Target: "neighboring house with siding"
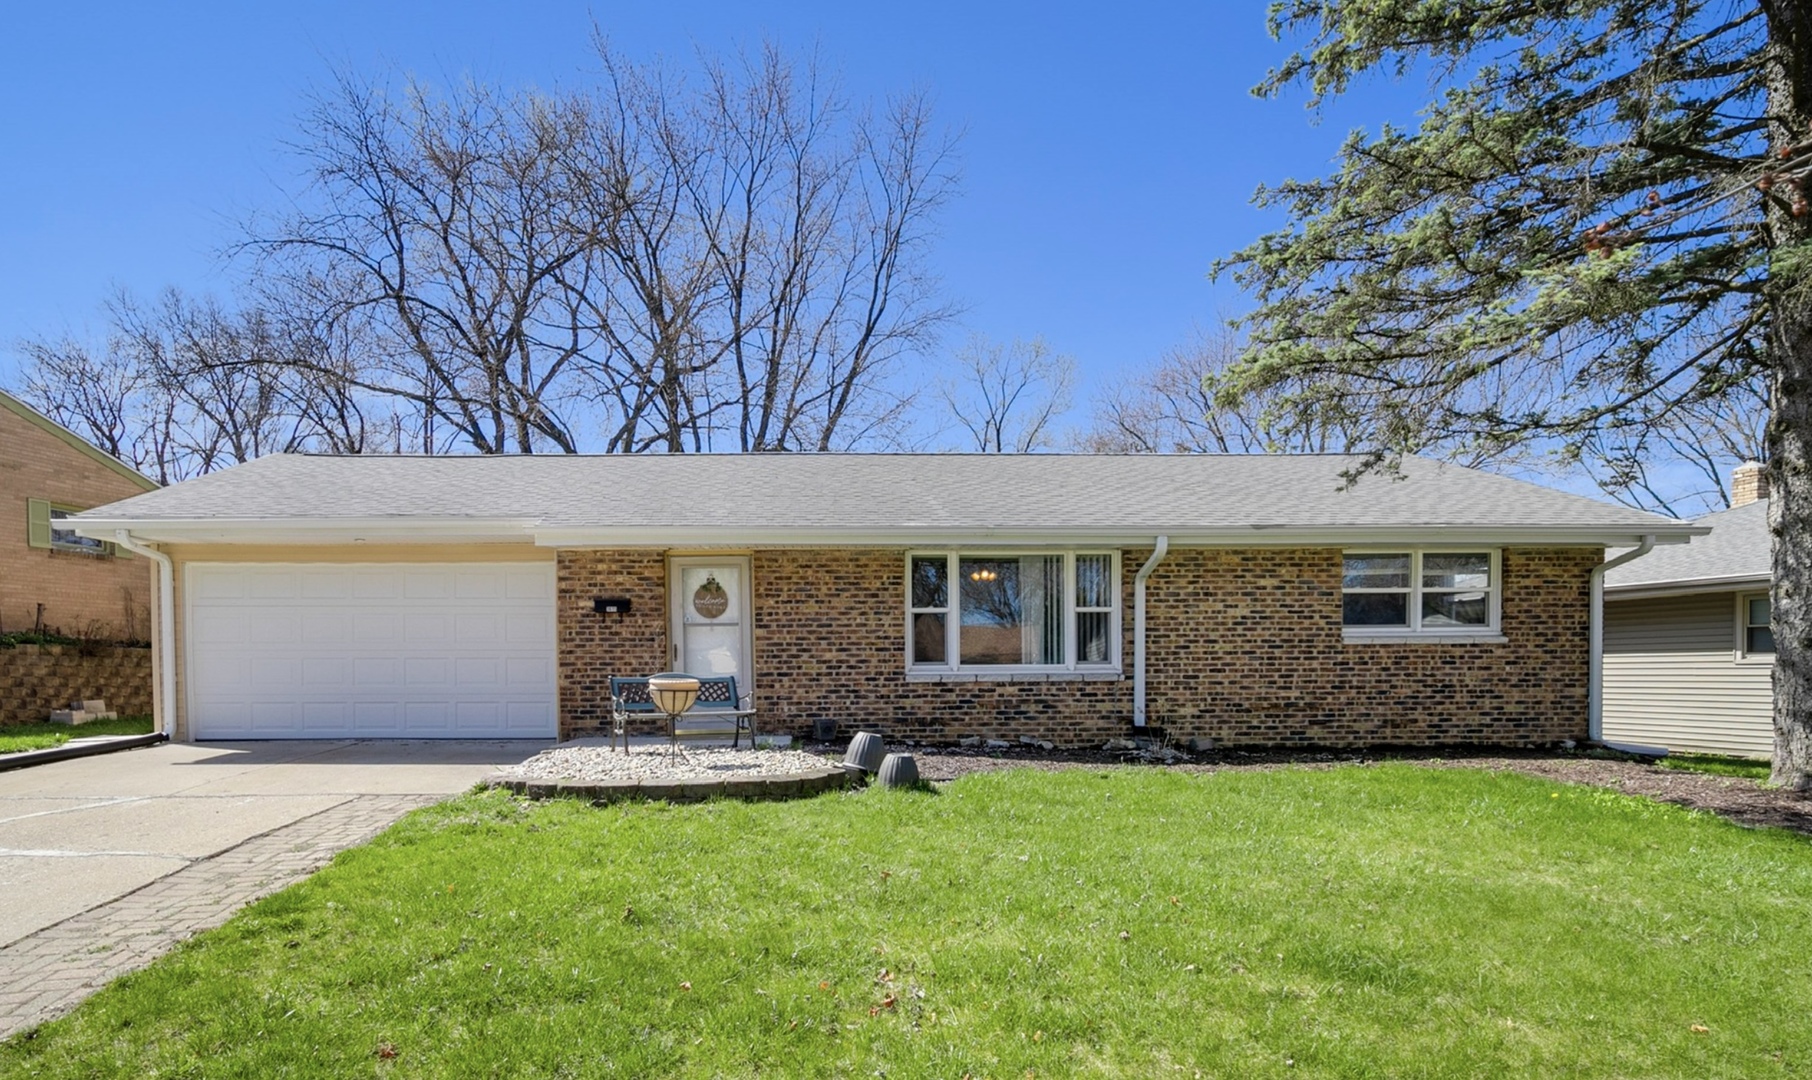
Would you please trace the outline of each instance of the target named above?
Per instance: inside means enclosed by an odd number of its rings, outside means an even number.
[[[1733,475],[1733,508],[1699,520],[1712,531],[1684,546],[1662,547],[1605,574],[1603,737],[1606,741],[1666,747],[1670,750],[1768,757],[1773,753],[1772,676],[1774,645],[1769,628],[1771,557],[1766,480],[1762,466],[1748,462]]]
[[[610,678],[677,670],[732,676],[753,699],[759,731],[806,735],[820,719],[914,740],[1034,736],[1077,747],[1144,730],[1235,745],[1546,744],[1587,737],[1593,583],[1608,547],[1686,541],[1696,526],[1450,464],[1407,458],[1398,474],[1345,479],[1364,459],[1344,456],[747,454],[717,455],[416,457],[275,455],[88,512],[76,527],[99,538],[124,536],[159,563],[160,711],[175,738],[582,737],[606,730]]]
[[[0,390],[0,633],[42,628],[67,634],[142,641],[150,638],[151,567],[148,560],[130,557],[109,541],[81,536],[66,521],[79,512],[156,489],[156,483],[11,395]]]

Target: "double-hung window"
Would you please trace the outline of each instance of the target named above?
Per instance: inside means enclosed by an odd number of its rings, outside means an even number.
[[[1074,552],[1050,553],[916,553],[908,556],[908,670],[921,673],[1111,671],[1119,666],[1119,562],[1117,552]]]
[[[1741,637],[1741,655],[1771,657],[1776,651],[1772,632],[1770,598],[1766,593],[1739,596],[1739,613]]]
[[[1497,550],[1410,550],[1390,551],[1349,551],[1344,554],[1342,608],[1342,625],[1349,635],[1423,633],[1434,635],[1495,633],[1499,627],[1500,559]]]

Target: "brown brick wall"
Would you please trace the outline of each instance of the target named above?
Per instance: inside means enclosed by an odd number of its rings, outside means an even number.
[[[103,648],[91,653],[72,646],[25,646],[0,649],[0,726],[46,721],[51,711],[63,708],[78,700],[104,698],[110,710],[126,715],[150,715],[152,711],[151,657],[149,648]]]
[[[602,552],[560,550],[556,574],[558,693],[561,739],[597,733],[608,726],[610,676],[644,676],[668,669],[665,580],[665,556],[658,552]],[[633,603],[628,615],[598,615],[593,609],[593,597],[629,597]]]
[[[1148,582],[1148,704],[1151,722],[1175,737],[1210,736],[1228,745],[1512,744],[1584,737],[1586,721],[1588,574],[1602,557],[1600,549],[1509,550],[1504,553],[1503,643],[1342,643],[1339,549],[1174,550]],[[940,742],[971,734],[1008,739],[1029,735],[1085,746],[1128,731],[1132,705],[1132,578],[1149,551],[1122,552],[1123,675],[1100,680],[909,682],[904,669],[904,559],[901,551],[774,550],[754,552],[752,576],[757,722],[764,731],[804,734],[816,718],[833,717],[845,732],[864,726],[897,737]],[[559,562],[561,737],[594,733],[607,716],[609,674],[647,674],[666,666],[667,638],[663,556],[642,552],[562,551]],[[635,612],[621,621],[591,613],[592,596],[631,596]]]
[[[757,551],[752,569],[756,696],[760,729],[805,734],[818,716],[834,717],[845,734],[860,727],[914,740],[945,741],[972,734],[1009,740],[1028,734],[1075,746],[1124,732],[1132,708],[1130,605],[1122,627],[1126,675],[1097,681],[1016,681],[908,682],[904,671],[904,551]],[[1123,560],[1124,591],[1130,604],[1131,575],[1138,563]]]
[[[55,435],[0,406],[0,632],[33,628],[41,602],[45,626],[73,635],[92,634],[111,639],[147,640],[150,635],[148,608],[152,580],[150,559],[113,558],[29,547],[27,500],[37,498],[77,508],[90,508],[142,493],[143,487],[74,448]]]
[[[1520,744],[1583,738],[1586,732],[1589,574],[1602,559],[1601,549],[1507,549],[1503,556],[1502,643],[1343,643],[1340,622],[1341,554],[1336,549],[1246,550],[1195,549],[1173,552],[1148,583],[1148,708],[1151,720],[1177,735],[1204,735],[1235,745]]]

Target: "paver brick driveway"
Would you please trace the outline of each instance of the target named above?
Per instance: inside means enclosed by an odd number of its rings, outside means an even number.
[[[364,841],[412,809],[465,790],[498,766],[522,760],[549,745],[541,741],[354,741],[169,744],[0,773],[0,881],[9,903],[0,909],[0,1036],[64,1012],[111,978],[144,965],[190,934],[221,923],[242,905],[308,875],[344,848]]]

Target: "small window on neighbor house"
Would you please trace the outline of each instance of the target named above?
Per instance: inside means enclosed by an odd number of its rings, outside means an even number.
[[[1766,596],[1746,597],[1743,602],[1744,625],[1743,630],[1744,650],[1747,655],[1770,655],[1776,652],[1771,627],[1771,612],[1770,599]]]
[[[115,555],[115,546],[107,542],[78,535],[74,529],[62,524],[82,511],[77,509],[53,504],[46,500],[27,499],[27,534],[29,547],[102,556]]]
[[[1342,608],[1343,624],[1348,630],[1465,633],[1487,631],[1495,626],[1497,606],[1497,558],[1493,551],[1408,551],[1394,552],[1349,552],[1344,555]]]
[[[74,516],[79,512],[55,508],[50,509],[51,530],[51,544],[53,549],[75,551],[92,554],[105,554],[108,546],[104,541],[78,535],[72,528],[59,527],[58,523]]]

